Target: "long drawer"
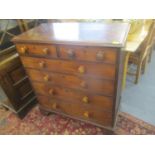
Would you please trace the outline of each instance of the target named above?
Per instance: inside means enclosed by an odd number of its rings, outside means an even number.
[[[32,82],[33,86],[37,94],[43,95],[46,96],[53,98],[59,99],[67,101],[71,101],[75,103],[78,103],[82,105],[89,104],[91,106],[95,107],[99,107],[107,111],[108,111],[112,112],[113,100],[113,98],[99,95],[95,95],[91,93],[80,91],[76,91],[72,89],[65,88],[53,86],[48,84],[37,82]]]
[[[74,61],[56,60],[53,59],[53,60],[42,58],[25,57],[21,56],[21,59],[23,64],[26,68],[43,69],[48,71],[52,71],[56,72],[73,74],[78,75],[87,75],[96,77],[100,77],[110,79],[115,79],[115,74],[116,68],[115,70],[115,65],[112,65],[100,63],[87,63]]]
[[[27,69],[27,72],[29,76],[32,81],[36,81],[50,83],[54,85],[62,86],[65,87],[79,90],[83,90],[91,92],[103,94],[111,96],[113,96],[114,92],[114,81],[109,80],[97,79],[90,78],[86,77],[85,76],[80,78],[80,77],[72,75],[61,74],[59,73],[55,73],[44,71],[37,70],[31,69]]]
[[[93,106],[88,105],[82,106],[79,104],[74,103],[64,102],[60,100],[57,100],[53,99],[43,96],[38,96],[39,101],[42,106],[50,111],[62,113],[67,115],[70,116],[80,119],[96,123],[104,126],[108,126],[111,127],[112,125],[112,114],[111,112],[107,112],[102,109],[91,107]]]

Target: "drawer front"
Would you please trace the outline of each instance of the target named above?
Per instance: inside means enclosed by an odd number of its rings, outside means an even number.
[[[19,88],[18,86],[18,90],[16,91],[18,91],[21,98],[22,98],[30,92],[32,91],[32,88],[30,83],[27,79]]]
[[[114,79],[115,79],[115,66],[113,65],[104,64],[100,63],[86,63],[71,61],[52,60],[48,59],[41,58],[23,57],[21,57],[22,62],[25,67],[27,68],[42,69],[50,71],[58,72],[62,73],[66,73],[78,75],[87,75],[101,78]]]
[[[23,66],[19,67],[13,70],[9,73],[9,75],[13,83],[15,83],[23,79],[26,75],[24,68],[22,67]]]
[[[60,58],[65,59],[78,60],[85,61],[89,61],[102,62],[114,64],[116,63],[116,55],[117,51],[116,50],[118,49],[114,48],[103,48],[87,47],[71,46],[59,46],[59,54]]]
[[[53,111],[66,114],[79,119],[86,120],[91,122],[98,123],[98,124],[111,127],[112,125],[112,113],[104,111],[105,110],[95,108],[89,105],[81,106],[80,104],[65,102],[58,100],[50,99],[44,96],[38,96],[39,101],[42,106],[52,111]]]
[[[48,96],[52,98],[57,98],[63,100],[70,101],[78,103],[82,105],[88,104],[95,107],[97,106],[107,111],[113,112],[112,111],[112,107],[113,99],[109,97],[98,95],[93,95],[95,94],[85,92],[77,91],[70,89],[60,87],[52,86],[51,85],[38,82],[33,82],[33,86],[37,94]]]
[[[52,73],[44,71],[35,70],[31,69],[27,69],[27,72],[29,76],[32,81],[45,82],[50,84],[55,85],[61,86],[74,89],[77,90],[87,91],[101,94],[105,94],[111,96],[115,95],[114,94],[114,81],[89,78],[87,77],[81,77],[81,78],[77,76],[72,75],[68,75],[57,73]]]
[[[17,111],[18,110],[26,105],[30,102],[31,102],[31,99],[32,101],[35,97],[35,95],[33,91],[31,91],[31,92],[19,100],[21,101],[17,103],[16,103],[15,107]]]
[[[57,58],[57,56],[56,47],[53,45],[49,45],[43,44],[45,45],[37,44],[39,45],[33,44],[17,44],[16,46],[17,50],[20,55],[27,55],[25,56],[31,55],[29,56],[33,55],[37,56],[48,57]]]

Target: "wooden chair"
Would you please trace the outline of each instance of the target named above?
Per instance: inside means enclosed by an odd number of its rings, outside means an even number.
[[[151,61],[152,53],[154,49],[153,50],[155,43],[155,25],[154,23],[153,31],[152,36],[153,34],[151,44],[151,50],[149,54],[148,62],[150,63]]]
[[[150,52],[151,52],[153,33],[153,29],[155,24],[154,23],[153,21],[151,25],[152,26],[150,26],[148,34],[145,40],[142,45],[137,51],[137,52],[134,53],[130,55],[129,60],[129,64],[135,64],[136,66],[136,73],[134,73],[128,72],[129,75],[134,75],[135,77],[135,82],[133,83],[137,84],[139,81],[139,79],[142,72],[144,74],[145,73],[148,61]]]

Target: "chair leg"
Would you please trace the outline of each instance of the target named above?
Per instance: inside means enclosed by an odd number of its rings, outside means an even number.
[[[143,66],[142,73],[143,75],[146,71],[147,65],[148,63],[149,55],[147,56],[146,57],[143,62]]]
[[[126,85],[126,80],[127,72],[128,64],[130,53],[131,52],[127,52],[125,56],[124,64],[123,75],[122,88],[123,89],[125,89]]]
[[[149,54],[148,62],[150,63],[151,61],[152,53],[153,49],[152,48]]]
[[[141,74],[142,62],[139,62],[139,63],[137,67],[136,75],[135,84],[138,84],[139,80]]]

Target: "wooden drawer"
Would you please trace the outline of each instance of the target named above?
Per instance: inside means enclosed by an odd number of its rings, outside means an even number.
[[[19,88],[18,86],[18,90],[16,91],[18,91],[21,98],[22,98],[26,95],[31,91],[32,91],[31,85],[29,81],[27,79]]]
[[[62,74],[58,73],[54,73],[43,71],[31,69],[27,69],[27,72],[32,81],[45,82],[54,85],[56,85],[65,87],[70,88],[77,90],[87,91],[112,96],[114,95],[114,81],[108,80],[90,78],[83,76],[85,77],[78,77],[78,76]]]
[[[94,94],[83,91],[76,91],[72,89],[65,88],[53,86],[48,84],[37,82],[32,82],[33,86],[37,94],[39,94],[51,97],[52,98],[56,98],[68,101],[70,101],[81,104],[88,104],[92,106],[99,106],[99,107],[104,109],[104,110],[112,112],[113,98],[108,97],[99,95],[94,95]]]
[[[38,96],[39,101],[41,105],[49,110],[57,112],[66,114],[66,115],[74,117],[80,119],[85,120],[96,123],[101,125],[110,126],[108,127],[112,126],[112,113],[104,111],[104,110],[99,108],[95,108],[89,105],[82,105],[74,103],[64,102],[60,100],[56,100],[48,98],[49,97],[42,96]]]
[[[47,57],[57,58],[56,46],[52,45],[42,44],[44,45],[40,44],[17,44],[16,46],[17,50],[20,55],[24,55],[28,56],[28,55],[32,56],[36,56]]]
[[[89,63],[70,61],[53,60],[41,58],[23,57],[21,57],[22,62],[23,64],[26,68],[43,69],[48,71],[52,71],[62,73],[66,73],[78,75],[87,75],[101,78],[114,79],[115,79],[115,66],[113,65],[104,64],[100,63]]]
[[[18,110],[32,101],[32,100],[36,98],[34,93],[35,92],[31,91],[27,94],[24,94],[26,95],[21,98],[21,102],[19,102],[15,105],[17,110]]]
[[[67,59],[75,60],[88,61],[103,62],[113,64],[117,63],[116,62],[116,56],[117,52],[115,48],[110,48],[88,47],[71,46],[59,46],[59,54],[60,58]]]
[[[23,79],[26,75],[25,71],[23,67],[23,66],[19,67],[18,67],[10,72],[9,74],[11,79],[13,83],[15,83]]]

